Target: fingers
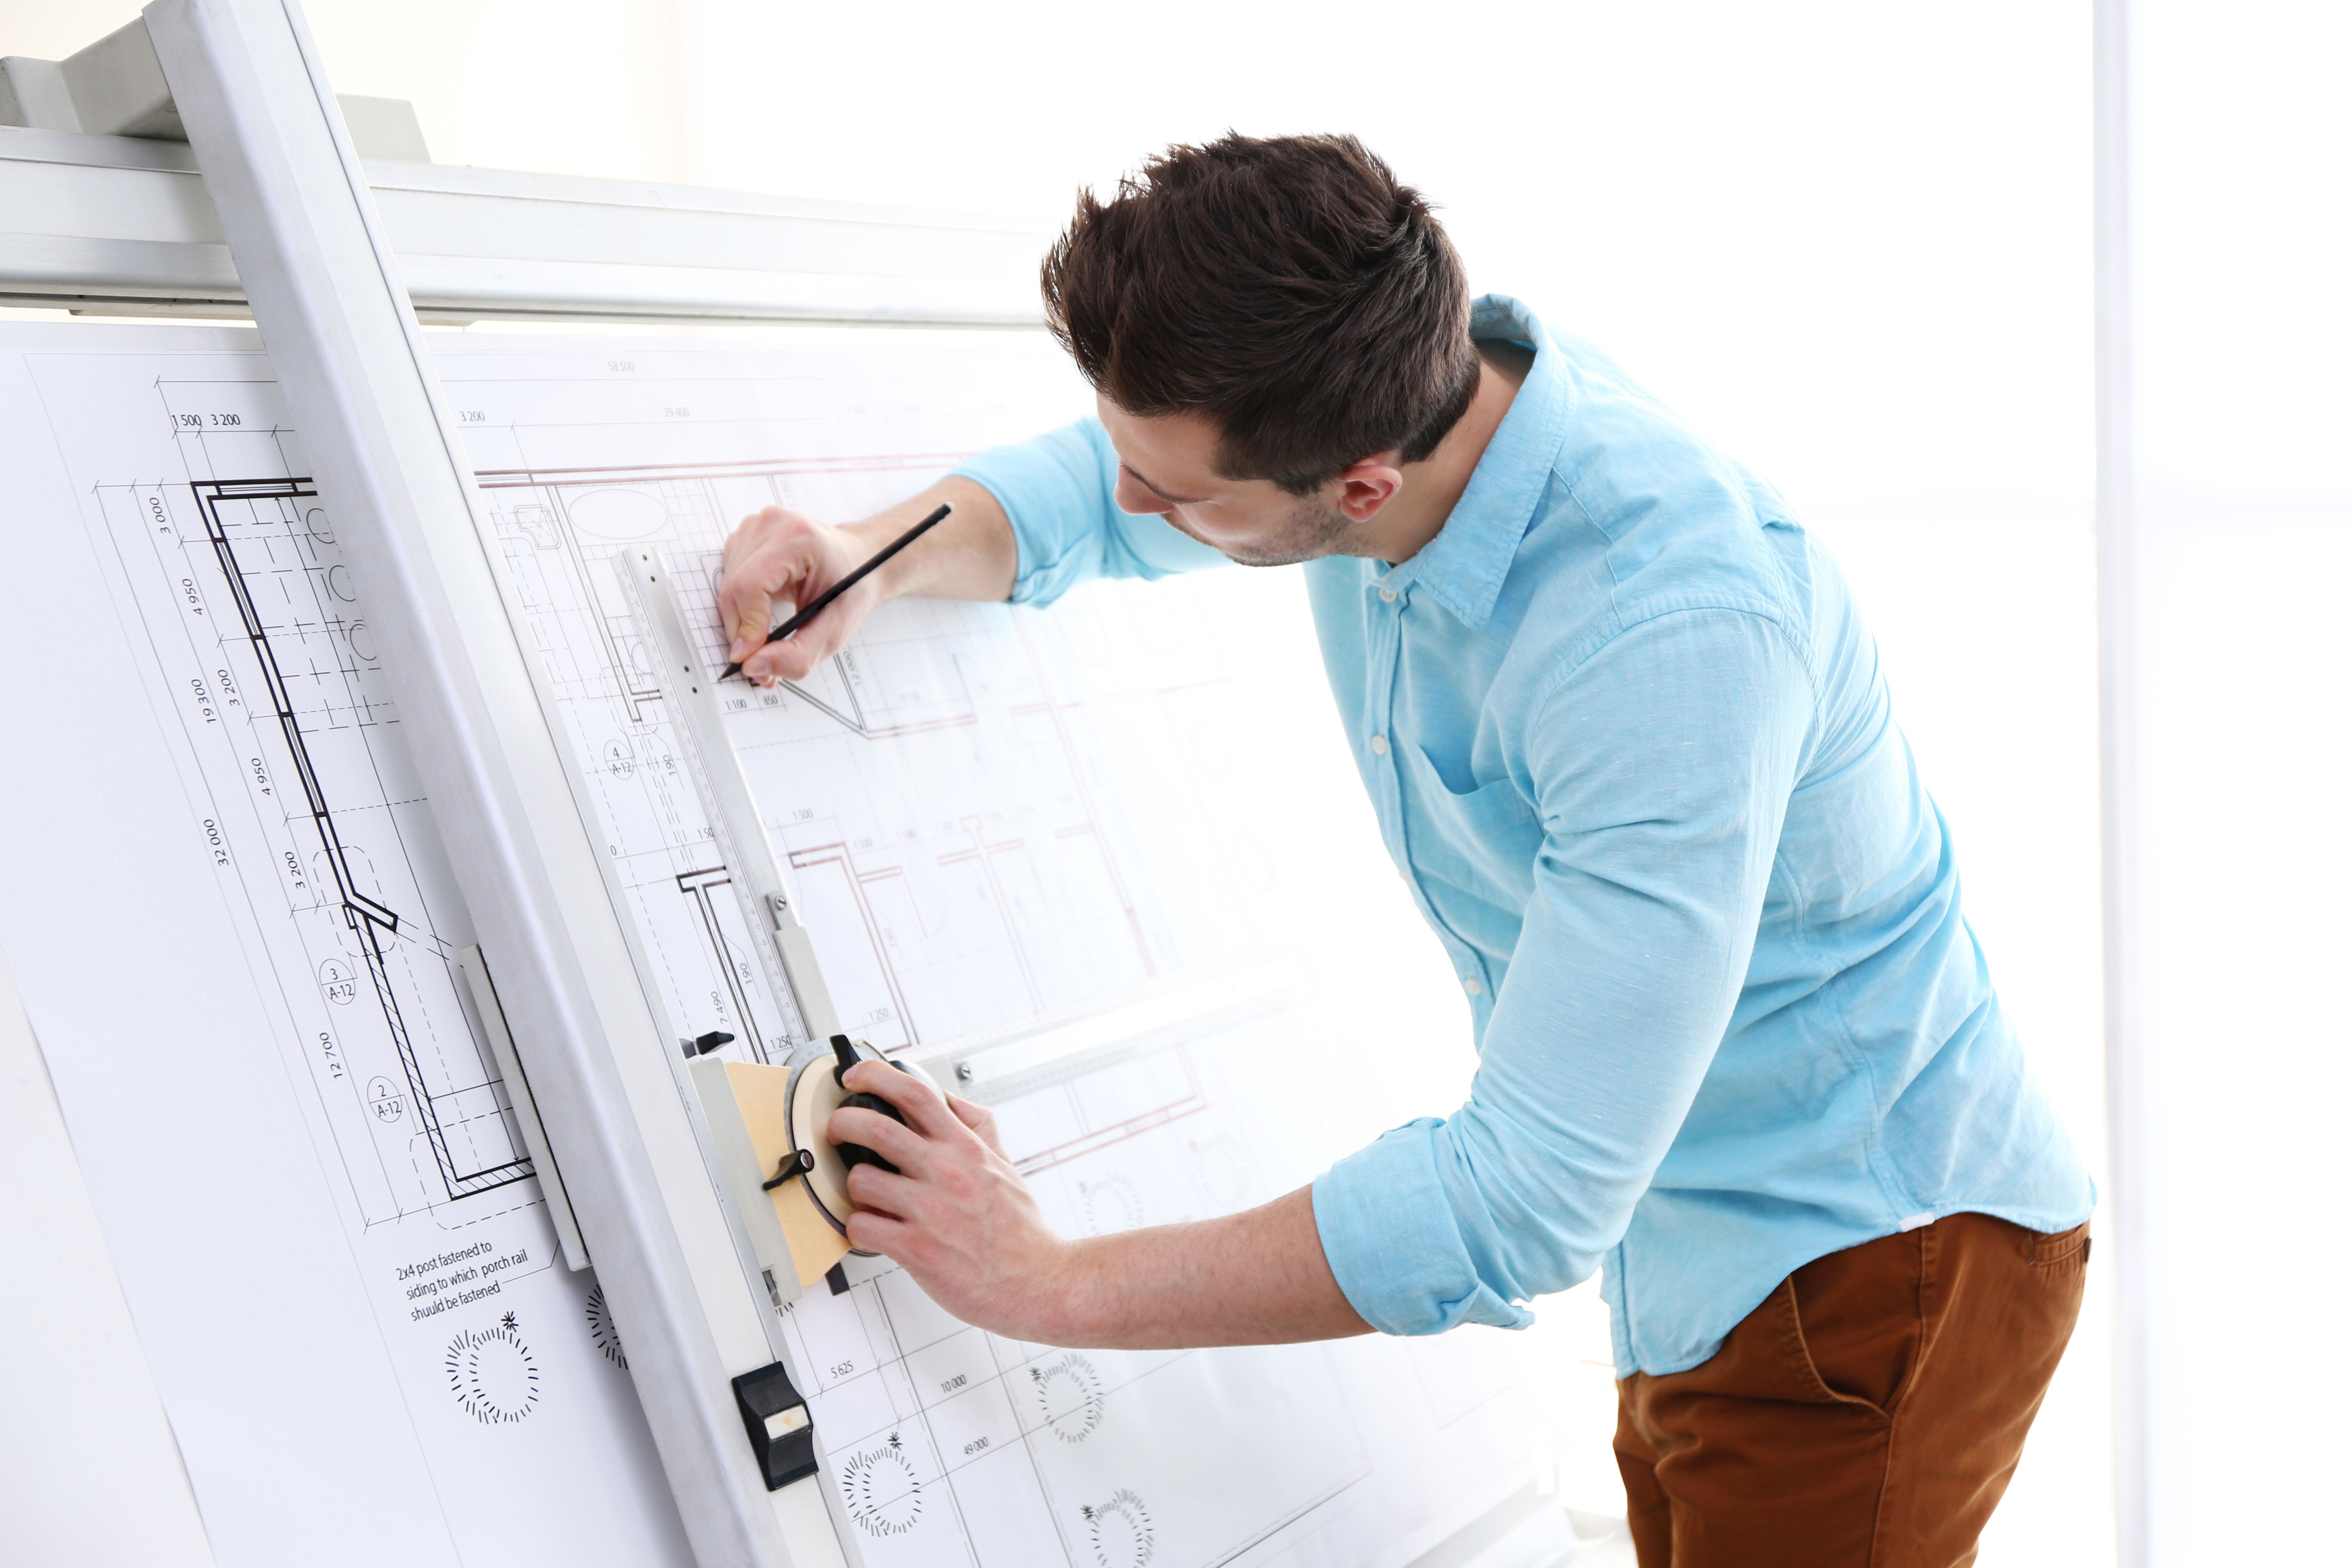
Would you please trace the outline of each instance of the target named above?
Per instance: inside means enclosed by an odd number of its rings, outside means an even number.
[[[749,641],[756,652],[744,659],[746,674],[756,680],[773,679],[798,681],[806,679],[818,664],[832,657],[847,641],[851,611],[838,600],[785,640],[761,647],[760,642],[769,628],[765,627]],[[821,590],[813,577],[803,585],[803,597],[812,597]]]
[[[992,1110],[950,1093],[946,1098],[948,1108],[966,1126],[971,1130],[991,1151],[1002,1157],[1008,1158],[1001,1142],[994,1115]]]
[[[742,660],[748,676],[757,681],[778,679],[805,680],[819,664],[840,650],[853,628],[853,609],[846,600],[854,596],[855,592],[829,606],[783,641],[762,644],[771,627],[763,626],[741,645],[751,650]],[[827,580],[814,570],[789,587],[792,611],[777,605],[778,615],[795,613],[800,604],[821,595]]]
[[[716,598],[720,624],[730,638],[730,658],[736,658],[741,642],[763,636],[771,624],[767,618],[772,609],[771,595],[778,584],[764,581],[755,569],[748,569],[761,551],[763,539],[785,514],[781,508],[771,507],[744,519],[727,539],[722,557],[722,575]]]
[[[842,1079],[846,1088],[876,1095],[888,1101],[908,1118],[908,1124],[925,1138],[954,1138],[963,1132],[969,1125],[949,1110],[942,1096],[923,1073],[905,1071],[869,1058],[850,1069]]]
[[[761,684],[774,680],[804,681],[817,664],[835,650],[829,624],[837,620],[835,612],[830,608],[814,622],[796,632],[789,640],[761,646],[770,627],[764,626],[738,644],[756,650],[743,659],[746,676]]]
[[[766,633],[764,623],[772,607],[768,591],[730,570],[722,580],[719,590],[717,605],[721,629],[730,639],[730,660],[735,660]],[[757,626],[757,632],[746,629]]]
[[[868,1209],[859,1209],[853,1212],[846,1223],[847,1238],[852,1247],[859,1251],[879,1253],[903,1264],[918,1234],[912,1227],[890,1215]]]
[[[896,1175],[871,1165],[852,1167],[846,1184],[852,1201],[862,1209],[878,1212],[902,1221],[911,1221],[920,1191],[919,1184],[905,1175]]]
[[[825,1134],[830,1142],[858,1144],[872,1150],[902,1170],[918,1176],[929,1174],[932,1163],[931,1152],[921,1134],[877,1111],[850,1107],[836,1110],[827,1121]]]
[[[814,588],[824,560],[822,526],[782,507],[771,506],[745,519],[727,540],[716,603],[721,626],[730,639],[729,658],[741,661],[757,649],[773,624],[779,600],[796,605]],[[806,666],[776,672],[796,679],[806,674]]]

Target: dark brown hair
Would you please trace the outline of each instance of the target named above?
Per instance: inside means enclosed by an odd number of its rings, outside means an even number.
[[[1212,417],[1223,434],[1219,468],[1230,479],[1267,479],[1297,494],[1309,493],[1354,461],[1396,448],[1406,462],[1424,459],[1465,412],[1477,384],[1478,360],[1468,336],[1469,299],[1462,262],[1426,202],[1351,135],[1255,138],[1231,133],[1204,146],[1174,145],[1124,179],[1108,204],[1082,191],[1074,220],[1043,262],[1042,283],[1048,325],[1091,384],[1123,410],[1147,417],[1187,411]]]

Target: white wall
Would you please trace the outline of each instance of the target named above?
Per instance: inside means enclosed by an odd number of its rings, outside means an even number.
[[[612,177],[679,181],[693,178],[683,107],[688,99],[675,7],[662,0],[401,0],[396,5],[320,0],[303,7],[338,92],[407,99],[415,104],[437,162]],[[132,19],[141,0],[0,0],[0,53],[58,59]]]
[[[1901,717],[1959,841],[1972,919],[2040,1071],[2088,1156],[2101,1158],[2089,445],[2088,21],[2082,8],[2021,0],[1937,8],[1863,0],[1355,6],[1213,0],[1172,9],[1009,1],[993,5],[782,6],[766,0],[431,0],[398,7],[310,0],[307,10],[339,89],[412,99],[440,161],[732,185],[808,195],[1023,211],[1058,220],[1080,183],[1107,181],[1150,147],[1223,131],[1354,130],[1439,202],[1480,286],[1523,294],[1555,325],[1591,337],[1736,456],[1780,484],[1843,558],[1880,634]],[[2082,1330],[1983,1558],[1987,1565],[2097,1563],[2108,1555],[2103,1262]],[[1605,1501],[1607,1380],[1592,1376],[1590,1308],[1567,1303],[1538,1343],[1559,1385],[1571,1489]],[[1360,943],[1392,963],[1394,1025],[1460,1039],[1463,1011],[1435,946],[1412,934],[1400,901],[1366,920]],[[0,52],[59,56],[129,17],[130,0],[0,0]]]
[[[2136,488],[2142,538],[2144,1015],[2150,1243],[2147,1286],[2152,1564],[2341,1560],[2345,1553],[2330,1499],[2352,1454],[2340,1424],[2352,1380],[2333,1342],[2350,1269],[2337,1247],[2344,1108],[2352,1094],[2352,1030],[2346,1009],[2352,845],[2343,795],[2352,760],[2352,639],[2344,593],[2352,577],[2352,19],[2341,6],[2254,0],[2221,9],[2181,0],[2138,0],[2133,48]]]
[[[1931,474],[1937,488],[2086,492],[2087,28],[2068,8],[2006,0],[1958,12],[1871,3],[1604,5],[1328,5],[1210,0],[1171,13],[1065,4],[782,8],[753,0],[686,0],[696,177],[707,183],[855,199],[885,191],[919,202],[1065,215],[1078,184],[1112,179],[1148,148],[1235,128],[1256,133],[1350,128],[1439,200],[1480,284],[1522,293],[1613,351],[1732,448],[1768,459],[1783,483],[1810,494],[1912,495]]]

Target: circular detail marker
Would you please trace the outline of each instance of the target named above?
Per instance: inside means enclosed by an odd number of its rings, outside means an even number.
[[[1155,1550],[1155,1537],[1149,1512],[1140,1497],[1130,1489],[1121,1489],[1104,1503],[1081,1508],[1097,1568],[1143,1568],[1152,1561]]]
[[[843,1468],[840,1476],[845,1511],[865,1533],[878,1538],[908,1534],[917,1526],[923,1510],[922,1489],[898,1435],[894,1432],[886,1442],[854,1455]]]
[[[331,956],[320,963],[317,973],[322,994],[331,1002],[338,1005],[348,1005],[355,1000],[358,994],[355,965],[341,956]]]
[[[1149,1218],[1145,1197],[1131,1178],[1122,1173],[1115,1172],[1104,1176],[1084,1179],[1074,1184],[1080,1198],[1087,1234],[1100,1236],[1142,1228]]]
[[[1103,1424],[1105,1414],[1105,1398],[1099,1374],[1088,1358],[1076,1352],[1066,1352],[1056,1360],[1030,1366],[1033,1394],[1045,1425],[1060,1441],[1070,1446],[1082,1443]]]
[[[405,1111],[405,1098],[388,1078],[379,1076],[370,1079],[366,1090],[367,1102],[373,1115],[381,1122],[391,1124],[401,1122]]]
[[[1204,1141],[1188,1141],[1187,1147],[1197,1184],[1213,1215],[1230,1214],[1248,1205],[1255,1184],[1247,1154],[1234,1135],[1221,1131]]]
[[[628,1363],[607,1304],[599,1286],[592,1289],[584,1305],[593,1343],[609,1364],[626,1372]]]
[[[534,1359],[520,1336],[511,1312],[489,1330],[463,1331],[453,1339],[444,1358],[452,1393],[468,1414],[486,1426],[518,1424],[529,1415],[538,1405],[540,1375]]]

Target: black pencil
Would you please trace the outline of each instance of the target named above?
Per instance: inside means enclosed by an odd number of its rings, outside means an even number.
[[[790,637],[820,614],[840,595],[950,515],[952,506],[945,502],[770,632],[761,646],[764,647]],[[740,673],[743,665],[739,661],[730,663],[722,673],[721,680]]]

